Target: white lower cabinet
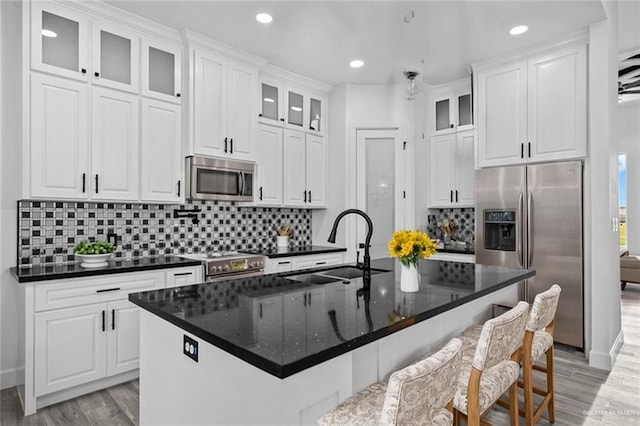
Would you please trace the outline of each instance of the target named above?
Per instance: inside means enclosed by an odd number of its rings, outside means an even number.
[[[202,282],[202,265],[181,268],[49,281],[24,284],[25,300],[25,375],[24,400],[25,416],[34,413],[38,408],[137,377],[139,363],[139,340],[140,308],[128,301],[128,293]]]
[[[35,315],[34,329],[35,333],[34,362],[35,395],[43,395],[106,377],[106,334],[102,328],[102,319],[106,305],[98,304],[39,313]]]
[[[333,253],[310,255],[303,255],[287,257],[268,258],[265,263],[265,273],[273,273],[286,272],[310,268],[342,264],[344,261],[344,256],[343,252],[336,252],[338,253]]]

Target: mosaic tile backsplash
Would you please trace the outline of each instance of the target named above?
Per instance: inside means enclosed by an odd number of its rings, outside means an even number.
[[[213,251],[246,250],[274,247],[276,243],[275,229],[282,225],[290,225],[294,232],[289,242],[294,246],[312,245],[312,214],[310,210],[300,209],[244,207],[231,202],[217,201],[193,201],[180,205],[38,201],[22,200],[17,202],[18,214],[18,233],[17,256],[19,266],[68,263],[76,261],[72,248],[82,240],[108,240],[107,235],[115,234],[117,248],[115,254],[117,258],[131,259],[146,256],[180,254]],[[196,215],[199,223],[194,224],[191,218],[174,218],[174,210],[189,210],[200,209]]]
[[[454,230],[452,237],[453,240],[465,242],[472,246],[475,244],[475,209],[471,208],[455,208],[451,209],[430,209],[427,213],[427,223],[426,232],[432,238],[444,239],[439,227],[443,219],[448,219]]]

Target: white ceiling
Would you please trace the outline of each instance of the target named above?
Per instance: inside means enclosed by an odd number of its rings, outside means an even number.
[[[264,58],[274,65],[334,85],[342,83],[380,84],[403,81],[402,71],[409,69],[418,70],[427,84],[437,84],[469,75],[468,66],[472,63],[534,44],[587,27],[591,23],[606,18],[600,0],[543,1],[326,1],[245,1],[107,0],[110,4],[176,29],[188,28]],[[509,36],[508,29],[517,24],[528,24],[529,32],[517,37]],[[275,18],[269,26],[255,22],[256,13],[265,11]],[[365,67],[352,70],[347,63],[354,58],[365,60]],[[415,16],[410,24],[405,23],[403,17],[413,9]]]

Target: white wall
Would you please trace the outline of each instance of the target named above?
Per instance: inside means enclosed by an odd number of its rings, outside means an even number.
[[[610,370],[622,340],[620,302],[619,269],[619,243],[617,230],[612,227],[612,220],[618,216],[617,179],[617,157],[618,153],[615,116],[617,109],[617,42],[618,34],[616,2],[602,2],[609,19],[590,25],[589,70],[589,150],[585,170],[585,259],[586,271],[585,298],[586,332],[587,340],[586,348],[591,366]]]
[[[402,137],[410,146],[413,142],[413,126],[414,102],[406,100],[405,85],[401,84],[391,85],[363,85],[343,84],[335,88],[330,95],[329,105],[331,110],[329,126],[330,146],[334,145],[329,158],[329,192],[335,192],[331,196],[334,201],[329,203],[329,209],[323,212],[314,210],[313,223],[313,241],[319,244],[325,244],[334,219],[343,208],[356,208],[356,127],[365,126],[373,128],[397,126],[400,130]],[[360,218],[353,216],[344,218],[337,235],[336,245],[348,247],[347,260],[355,261],[356,245],[356,226]],[[413,189],[409,186],[406,194],[413,194]],[[408,152],[413,152],[411,145]],[[342,198],[342,205],[338,202]],[[413,202],[408,203],[413,207]]]
[[[1,106],[2,119],[0,153],[0,319],[0,388],[10,387],[22,381],[21,349],[18,344],[18,332],[19,328],[17,282],[9,275],[8,268],[16,265],[17,217],[16,201],[20,197],[22,174],[21,161],[22,139],[21,125],[22,97],[21,26],[22,18],[20,2],[5,0],[0,1],[1,16],[0,33],[2,70],[0,81],[2,85]]]
[[[626,153],[627,169],[627,246],[630,252],[634,254],[640,254],[640,197],[638,197],[640,190],[640,149],[640,101],[626,102],[619,104],[617,109],[616,126],[618,133],[618,145],[619,153]]]

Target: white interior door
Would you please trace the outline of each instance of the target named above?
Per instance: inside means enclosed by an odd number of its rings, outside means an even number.
[[[406,200],[407,191],[405,187],[403,143],[400,138],[398,129],[381,129],[379,130],[357,130],[357,141],[356,170],[357,176],[357,206],[371,217],[373,224],[373,233],[371,243],[371,258],[388,257],[387,250],[387,244],[393,232],[405,226]],[[366,235],[366,227],[364,221],[358,220],[357,228],[357,244],[364,242]]]

